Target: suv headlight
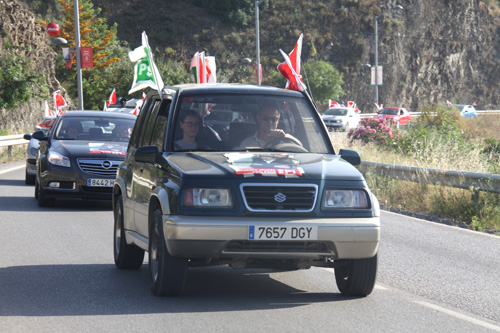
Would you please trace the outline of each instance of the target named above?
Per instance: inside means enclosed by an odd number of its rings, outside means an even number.
[[[50,152],[48,156],[48,162],[54,165],[65,167],[71,167],[71,163],[69,158],[58,153],[54,152]]]
[[[231,193],[230,189],[210,188],[187,188],[184,193],[184,197],[183,204],[185,207],[206,208],[229,208],[233,207]]]
[[[346,190],[330,189],[326,189],[324,193],[322,205],[322,209],[359,209],[368,208],[368,202],[367,193],[362,190]]]

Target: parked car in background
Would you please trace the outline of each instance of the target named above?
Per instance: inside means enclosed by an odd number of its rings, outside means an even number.
[[[330,108],[323,113],[321,117],[323,121],[329,130],[339,130],[346,131],[353,128],[357,128],[359,126],[360,118],[360,113],[356,112],[354,108],[344,107],[333,107],[335,108]]]
[[[460,116],[467,118],[473,117],[477,117],[477,111],[473,105],[468,105],[454,104],[453,107],[457,108],[460,113]]]
[[[401,125],[409,125],[411,121],[411,116],[409,112],[405,108],[401,107],[385,107],[374,117],[379,118],[384,118],[390,125],[394,125],[397,129]]]
[[[35,193],[39,206],[52,206],[56,198],[110,199],[117,168],[123,161],[132,128],[137,117],[129,114],[100,111],[68,111],[57,118],[52,128],[47,134],[42,131],[36,131],[31,137],[40,141],[36,163]]]
[[[361,164],[359,153],[344,148],[336,152],[315,105],[305,92],[270,87],[236,84],[189,84],[165,88],[160,96],[156,90],[150,90],[135,125],[124,162],[119,166],[113,192],[114,232],[113,236],[115,265],[121,269],[139,269],[143,264],[145,252],[149,252],[149,279],[153,293],[158,296],[178,296],[184,291],[189,267],[229,265],[235,268],[307,269],[314,266],[335,268],[335,280],[341,293],[351,296],[364,297],[372,292],[376,279],[380,230],[380,205],[355,165]],[[220,136],[221,142],[207,126],[208,111],[217,107],[233,114],[227,138]]]
[[[36,172],[36,158],[40,143],[40,141],[36,139],[32,138],[32,134],[24,134],[24,139],[25,139],[30,141],[26,152],[26,159],[25,180],[25,184],[31,185],[35,184]],[[55,120],[55,116],[49,116],[44,119],[41,123],[36,126],[36,130],[42,130],[46,136],[48,134]]]

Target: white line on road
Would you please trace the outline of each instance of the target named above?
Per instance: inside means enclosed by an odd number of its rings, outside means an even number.
[[[444,313],[455,317],[469,322],[495,331],[500,332],[500,327],[480,320],[470,317],[465,315],[436,305],[423,301],[415,301],[415,303],[425,306]]]
[[[3,170],[0,171],[0,174],[2,174],[17,170],[23,168],[25,168],[25,165],[21,165],[19,166]]]

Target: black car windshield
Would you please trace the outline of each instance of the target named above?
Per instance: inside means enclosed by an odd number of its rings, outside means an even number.
[[[54,131],[54,138],[61,140],[103,141],[109,141],[128,142],[130,137],[131,132],[134,125],[134,119],[107,117],[85,117],[63,117],[58,123]]]
[[[398,113],[398,109],[396,109],[384,108],[379,114],[393,115],[397,115]]]
[[[323,114],[326,115],[339,115],[343,116],[347,114],[347,109],[342,109],[336,108],[334,109],[329,109]]]
[[[322,126],[317,121],[317,112],[305,98],[281,95],[231,94],[222,93],[206,95],[185,95],[180,98],[174,119],[175,129],[173,141],[173,151],[232,151],[261,150],[268,151],[329,153],[328,137]],[[219,120],[216,127],[213,121],[215,117]]]

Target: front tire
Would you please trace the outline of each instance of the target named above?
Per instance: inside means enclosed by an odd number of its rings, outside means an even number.
[[[132,244],[127,244],[125,237],[125,233],[123,211],[123,201],[121,196],[118,196],[115,203],[114,208],[114,260],[117,267],[121,269],[138,269],[142,266],[144,259],[144,250]]]
[[[35,181],[35,197],[38,201],[38,206],[41,207],[51,207],[55,205],[55,199],[53,198],[47,198],[45,193],[43,189],[41,187],[40,183],[37,178]]]
[[[152,292],[157,296],[178,296],[182,294],[184,290],[186,281],[188,267],[186,259],[173,257],[170,255],[166,246],[163,230],[162,212],[160,207],[153,212],[152,221],[150,228],[149,241],[149,268]]]
[[[352,259],[335,261],[340,266],[334,269],[337,286],[339,290],[343,295],[347,296],[364,297],[368,295],[372,292],[375,285],[377,270],[378,258],[376,254],[374,257],[365,259]]]
[[[36,176],[34,175],[32,175],[28,174],[28,172],[26,169],[25,174],[25,184],[27,185],[31,185],[35,184],[35,180]]]

